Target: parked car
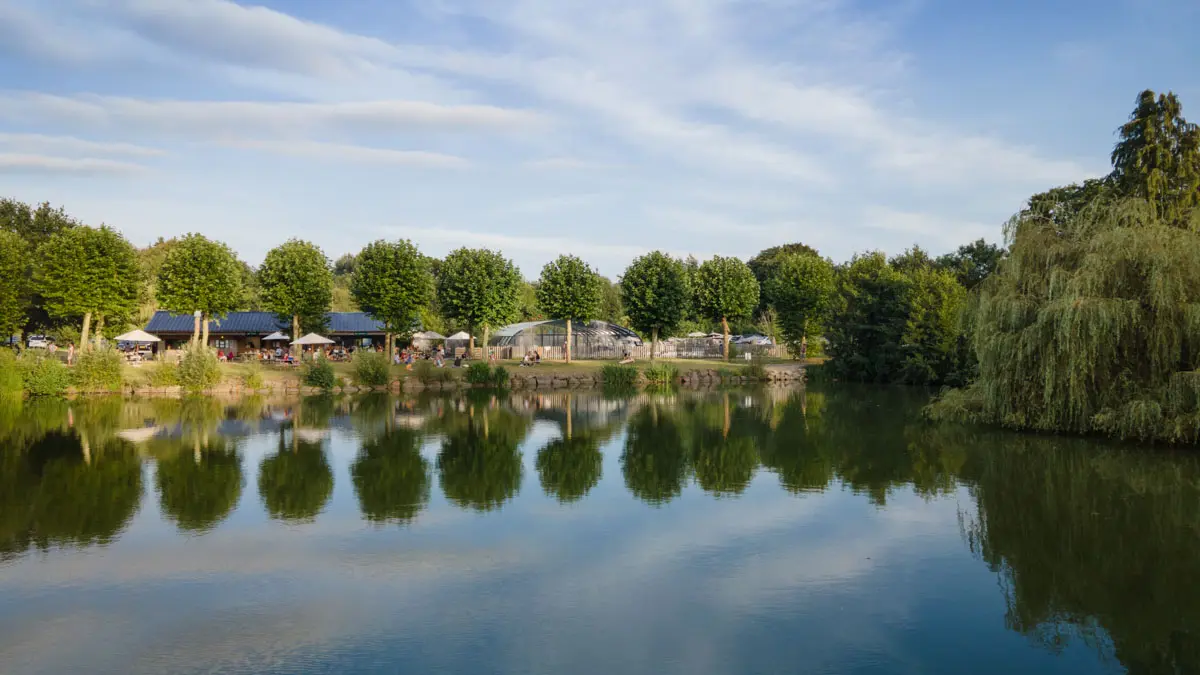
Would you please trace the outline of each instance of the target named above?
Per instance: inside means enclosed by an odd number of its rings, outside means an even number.
[[[27,346],[32,349],[44,349],[48,348],[53,340],[45,336],[31,336],[28,341]]]

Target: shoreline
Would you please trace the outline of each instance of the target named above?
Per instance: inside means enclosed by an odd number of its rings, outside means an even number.
[[[380,393],[402,394],[496,388],[492,385],[469,384],[464,380],[465,369],[444,368],[434,371],[434,376],[393,366],[390,384],[370,386],[355,384],[349,363],[334,363],[339,383],[329,390],[303,385],[299,369],[264,369],[262,387],[247,387],[241,377],[241,364],[222,364],[225,376],[219,385],[191,395],[179,386],[154,386],[149,383],[145,367],[127,367],[125,381],[119,391],[81,391],[70,387],[66,393],[67,398],[102,396],[121,396],[127,398],[201,396],[257,396]],[[804,363],[788,362],[765,365],[763,378],[746,375],[744,365],[734,363],[718,365],[712,362],[656,361],[676,366],[680,372],[673,382],[662,385],[696,389],[757,384],[778,385],[800,384],[806,380],[806,367],[820,362],[812,359]],[[604,384],[601,368],[606,362],[547,363],[529,368],[519,367],[517,362],[500,362],[511,376],[505,389],[513,391],[581,390],[602,388]],[[643,370],[650,362],[635,363],[638,374],[633,386],[638,389],[657,385],[646,380]]]

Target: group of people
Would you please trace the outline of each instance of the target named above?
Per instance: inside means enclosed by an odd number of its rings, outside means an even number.
[[[531,349],[526,352],[521,361],[520,366],[525,367],[529,366],[529,367],[537,365],[541,362],[541,353],[535,349]]]
[[[411,370],[416,359],[421,358],[434,361],[435,367],[441,368],[445,366],[445,351],[443,346],[437,345],[431,351],[423,353],[412,347],[397,348],[393,354],[393,363],[397,365],[404,364],[407,370]],[[454,363],[455,367],[461,367],[461,358],[456,358]]]

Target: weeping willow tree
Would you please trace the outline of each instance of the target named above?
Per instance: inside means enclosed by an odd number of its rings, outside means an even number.
[[[1113,153],[1114,171],[1106,179],[1053,190],[1036,196],[1005,227],[1011,253],[998,272],[982,285],[974,307],[973,344],[979,363],[979,377],[967,388],[946,393],[928,411],[936,419],[959,419],[1040,431],[1107,434],[1115,437],[1190,443],[1200,440],[1200,235],[1200,196],[1200,130],[1182,119],[1176,97],[1143,92],[1130,121],[1119,130],[1121,139]]]

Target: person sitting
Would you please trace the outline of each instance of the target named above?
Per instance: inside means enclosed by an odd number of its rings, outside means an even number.
[[[632,355],[629,350],[625,350],[622,358],[619,363],[623,365],[633,363],[634,359]]]
[[[458,353],[455,357],[453,366],[456,368],[461,368],[463,365],[463,355]]]
[[[533,356],[534,352],[531,350],[525,353],[520,364],[518,364],[522,367],[530,367],[534,364]]]
[[[225,352],[223,350],[219,350],[217,356],[219,361],[224,363],[227,359]]]

